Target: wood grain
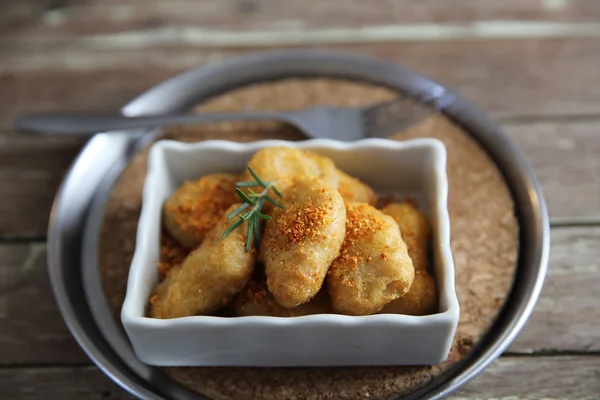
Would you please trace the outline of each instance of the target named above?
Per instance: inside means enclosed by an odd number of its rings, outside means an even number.
[[[38,171],[55,172],[59,173],[68,169],[82,147],[86,140],[81,138],[37,136],[27,136],[10,131],[0,131],[0,170],[7,171]]]
[[[0,26],[21,37],[44,38],[119,31],[142,30],[165,27],[192,25],[210,29],[231,30],[290,30],[347,27],[357,28],[367,25],[378,25],[428,23],[463,23],[473,21],[500,20],[516,20],[578,22],[597,21],[600,17],[600,8],[595,0],[546,1],[528,0],[476,3],[470,0],[457,0],[450,2],[440,2],[433,0],[407,0],[400,3],[394,0],[378,0],[374,3],[357,0],[333,0],[324,2],[316,0],[295,0],[283,2],[276,0],[172,0],[167,3],[159,0],[130,0],[126,2],[114,0],[56,1],[45,2],[33,0],[12,0],[7,12],[0,14]]]
[[[0,239],[31,238],[45,238],[53,200],[67,170],[77,155],[84,142],[78,139],[56,139],[44,137],[23,137],[0,130],[0,199]]]
[[[4,238],[19,237],[36,237],[45,236],[50,210],[55,193],[66,171],[78,153],[83,143],[81,139],[38,137],[25,137],[5,131],[0,131],[0,179],[2,183],[0,187],[0,237]]]
[[[542,293],[530,318],[525,327],[510,347],[508,351],[522,353],[545,352],[600,352],[600,312],[598,312],[598,289],[600,285],[600,261],[598,257],[598,243],[600,243],[600,227],[586,227],[584,228],[554,228],[551,233],[551,253],[548,273]]]
[[[0,244],[0,355],[0,365],[60,363],[88,363],[88,359],[79,348],[64,324],[54,300],[47,273],[45,243],[31,243],[27,244]]]
[[[600,114],[600,91],[592,83],[598,79],[597,67],[600,63],[600,40],[565,40],[541,40],[498,41],[492,46],[485,42],[409,43],[333,46],[318,46],[330,50],[340,50],[377,57],[410,67],[451,87],[496,117],[542,116]],[[0,127],[8,127],[12,116],[31,111],[69,111],[84,110],[95,111],[116,110],[141,92],[165,79],[190,68],[212,64],[237,55],[245,54],[256,49],[205,49],[180,43],[162,45],[154,43],[121,47],[120,41],[86,42],[84,38],[72,38],[60,43],[44,43],[40,41],[30,45],[0,44],[0,91],[13,94],[0,99]]]
[[[528,160],[532,165],[543,189],[552,221],[559,223],[577,221],[600,222],[600,160],[597,156],[600,152],[600,122],[546,122],[511,124],[504,124],[505,130],[523,151]]]
[[[600,392],[600,356],[583,356],[581,357],[541,357],[537,358],[505,357],[500,358],[478,377],[455,395],[448,400],[512,399],[519,400],[561,400],[565,399],[576,400],[588,400],[597,399]]]
[[[106,376],[97,367],[87,367],[59,368],[29,368],[0,370],[0,398],[4,399],[51,400],[135,400],[136,398],[119,387]]]
[[[169,78],[174,72],[167,69],[149,68],[141,69],[138,62],[138,69],[126,69],[120,70],[108,68],[98,72],[73,72],[63,65],[60,71],[54,71],[50,68],[42,72],[30,73],[23,73],[0,72],[0,91],[12,95],[0,97],[0,130],[9,131],[13,128],[12,118],[20,114],[39,111],[91,111],[95,112],[108,111],[117,111],[129,101],[159,82]],[[0,57],[0,66],[7,60]],[[33,59],[29,61],[34,65],[37,62]],[[155,66],[150,62],[151,67]]]
[[[547,400],[588,400],[597,399],[600,392],[600,356],[579,356],[577,357],[541,357],[537,358],[503,357],[497,360],[480,375],[449,399],[456,400],[509,399],[520,400],[535,400],[543,398]],[[95,367],[77,367],[73,368],[53,368],[33,369],[29,368],[0,370],[0,398],[38,400],[57,400],[61,399],[78,400],[131,400],[136,399],[114,384]]]
[[[0,169],[0,196],[2,200],[0,204],[0,238],[35,238],[44,237],[46,232],[52,203],[56,192],[62,180],[63,172],[36,170],[12,170]]]

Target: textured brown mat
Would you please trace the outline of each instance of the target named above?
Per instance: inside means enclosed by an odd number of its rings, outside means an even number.
[[[483,149],[466,133],[443,116],[433,117],[393,137],[399,140],[421,137],[434,137],[444,141],[448,152],[449,206],[451,221],[451,244],[455,262],[457,291],[461,309],[461,317],[450,358],[440,365],[422,367],[388,367],[261,369],[255,368],[164,368],[167,374],[190,388],[215,399],[313,399],[358,398],[383,399],[407,393],[429,382],[463,357],[493,322],[510,289],[515,271],[518,248],[518,227],[513,210],[513,202],[503,178]],[[100,242],[100,263],[104,289],[117,318],[124,298],[128,270],[134,248],[135,232],[141,206],[142,188],[146,170],[146,152],[134,158],[114,187],[106,212]],[[369,104],[394,96],[389,90],[357,83],[321,79],[299,80],[291,79],[243,88],[214,99],[201,108],[215,110],[252,109],[294,109],[316,104],[343,105]],[[298,132],[277,123],[237,123],[189,128],[174,128],[165,133],[164,137],[185,141],[216,139],[247,141],[275,138],[298,140],[304,138]]]

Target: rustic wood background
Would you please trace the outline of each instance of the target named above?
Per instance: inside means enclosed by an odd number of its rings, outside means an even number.
[[[452,399],[593,399],[600,398],[600,247],[600,69],[600,0],[508,0],[499,2],[467,0],[442,1],[424,0],[170,0],[2,0],[0,10],[0,399],[132,399],[93,366],[70,336],[55,305],[47,277],[45,261],[45,233],[51,202],[61,178],[83,144],[83,140],[20,136],[11,129],[11,118],[24,111],[115,110],[145,89],[188,68],[213,63],[232,56],[261,49],[293,46],[343,49],[403,63],[458,90],[498,119],[511,137],[521,146],[536,170],[548,202],[552,225],[552,244],[549,271],[543,293],[526,327],[502,357]]]

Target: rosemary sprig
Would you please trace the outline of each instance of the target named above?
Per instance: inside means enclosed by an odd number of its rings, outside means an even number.
[[[236,191],[244,203],[232,212],[228,217],[230,219],[239,216],[238,220],[233,223],[222,235],[223,240],[234,230],[241,225],[244,221],[248,222],[246,247],[245,248],[247,253],[250,249],[253,236],[255,239],[255,247],[258,252],[260,249],[260,220],[271,220],[270,216],[261,212],[266,201],[278,207],[285,208],[268,194],[271,189],[278,197],[282,197],[281,193],[277,190],[273,182],[265,182],[258,176],[252,168],[248,166],[248,170],[255,180],[247,182],[238,182],[236,185]],[[257,192],[251,188],[261,187],[263,191]],[[241,188],[248,188],[248,194],[241,190]]]

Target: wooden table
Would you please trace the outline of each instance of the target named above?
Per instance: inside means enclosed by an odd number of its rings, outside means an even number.
[[[20,112],[72,110],[113,111],[144,90],[184,70],[260,49],[294,46],[331,48],[362,53],[406,64],[458,90],[493,115],[528,156],[542,184],[548,202],[552,225],[552,244],[549,271],[543,293],[526,327],[502,357],[452,398],[457,399],[509,398],[522,399],[600,399],[600,186],[600,2],[596,0],[516,0],[503,1],[355,0],[218,0],[94,0],[78,1],[4,0],[0,9],[0,399],[128,399],[133,398],[105,377],[80,350],[66,328],[55,305],[46,272],[45,253],[46,226],[51,202],[62,176],[83,144],[83,140],[20,136],[11,129],[11,118]]]

